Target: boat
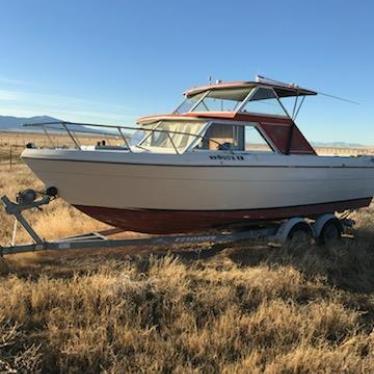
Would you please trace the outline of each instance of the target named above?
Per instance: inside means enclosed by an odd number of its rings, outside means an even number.
[[[56,187],[59,196],[84,213],[112,226],[131,231],[155,234],[184,233],[227,227],[244,226],[281,220],[296,216],[313,218],[325,213],[343,212],[368,206],[374,193],[374,158],[369,156],[349,157],[319,156],[297,126],[296,119],[306,97],[318,95],[316,91],[258,76],[254,81],[216,82],[186,90],[182,103],[172,113],[153,115],[140,118],[135,127],[86,124],[63,122],[58,123],[71,138],[73,146],[38,147],[30,143],[21,155],[28,167],[44,182],[46,187]],[[94,129],[96,134],[100,131],[115,131],[122,142],[118,145],[110,145],[103,141],[93,145],[81,146],[77,130],[80,125],[86,129]],[[128,136],[130,130],[136,131],[132,143]],[[33,124],[43,127],[46,132],[49,124]]]

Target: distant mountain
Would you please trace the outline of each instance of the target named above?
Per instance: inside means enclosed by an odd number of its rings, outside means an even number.
[[[23,128],[23,124],[28,123],[37,123],[54,122],[59,121],[61,120],[48,116],[36,116],[27,118],[27,117],[0,116],[0,131],[24,131],[28,129],[24,127]]]
[[[311,144],[316,147],[323,147],[342,148],[364,148],[365,146],[361,144],[357,143],[338,142],[312,142]]]

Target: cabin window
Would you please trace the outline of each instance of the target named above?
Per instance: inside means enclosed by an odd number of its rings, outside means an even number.
[[[244,112],[257,113],[262,114],[282,116],[287,116],[287,114],[282,107],[279,102],[273,90],[268,88],[261,87],[257,89],[257,90],[250,100],[245,104],[241,111]]]
[[[252,126],[245,126],[244,136],[245,146],[245,151],[254,152],[273,152],[272,148],[271,148],[257,128]]]
[[[221,124],[212,124],[207,130],[202,140],[196,148],[206,150],[244,150],[244,126],[237,126]]]
[[[179,121],[161,121],[154,127],[153,132],[146,132],[144,137],[137,145],[137,147],[146,149],[159,148],[182,151],[195,141],[204,124],[201,122]]]
[[[273,152],[273,150],[259,131],[254,125],[240,126],[221,124],[213,123],[207,130],[203,138],[196,148],[196,149],[207,150],[229,150],[255,152]]]

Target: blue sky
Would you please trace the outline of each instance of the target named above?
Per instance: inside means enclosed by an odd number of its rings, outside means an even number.
[[[237,1],[214,1],[88,0],[49,1],[45,0],[14,0],[0,2],[0,114],[24,116],[48,114],[67,120],[106,123],[132,124],[139,115],[171,111],[181,99],[181,92],[187,87],[208,82],[208,78],[227,80],[253,79],[256,73],[359,101],[361,105],[353,105],[322,97],[307,100],[298,122],[307,137],[315,141],[341,141],[374,144],[374,2],[370,0],[350,1],[327,0],[303,1],[298,0]]]

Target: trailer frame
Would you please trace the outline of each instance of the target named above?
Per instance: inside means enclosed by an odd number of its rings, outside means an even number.
[[[154,246],[181,245],[205,243],[226,243],[247,240],[254,240],[265,239],[271,242],[282,243],[286,241],[293,229],[298,226],[306,225],[310,228],[312,237],[317,240],[322,232],[324,225],[332,220],[339,220],[343,231],[347,227],[352,227],[354,222],[345,218],[340,220],[333,214],[325,214],[312,221],[302,217],[294,217],[278,222],[263,223],[249,227],[204,233],[175,234],[171,235],[155,235],[148,237],[125,239],[110,239],[110,236],[125,231],[121,229],[115,228],[73,236],[57,240],[48,241],[41,238],[21,212],[28,210],[36,209],[40,210],[42,206],[47,205],[57,198],[57,189],[51,188],[43,192],[38,192],[28,189],[18,193],[14,202],[5,195],[0,198],[7,214],[14,216],[15,220],[11,244],[7,246],[0,246],[0,256],[19,253],[35,252],[48,250],[59,251],[65,250],[88,249],[117,248],[133,246]],[[17,225],[24,228],[34,243],[16,244]]]

